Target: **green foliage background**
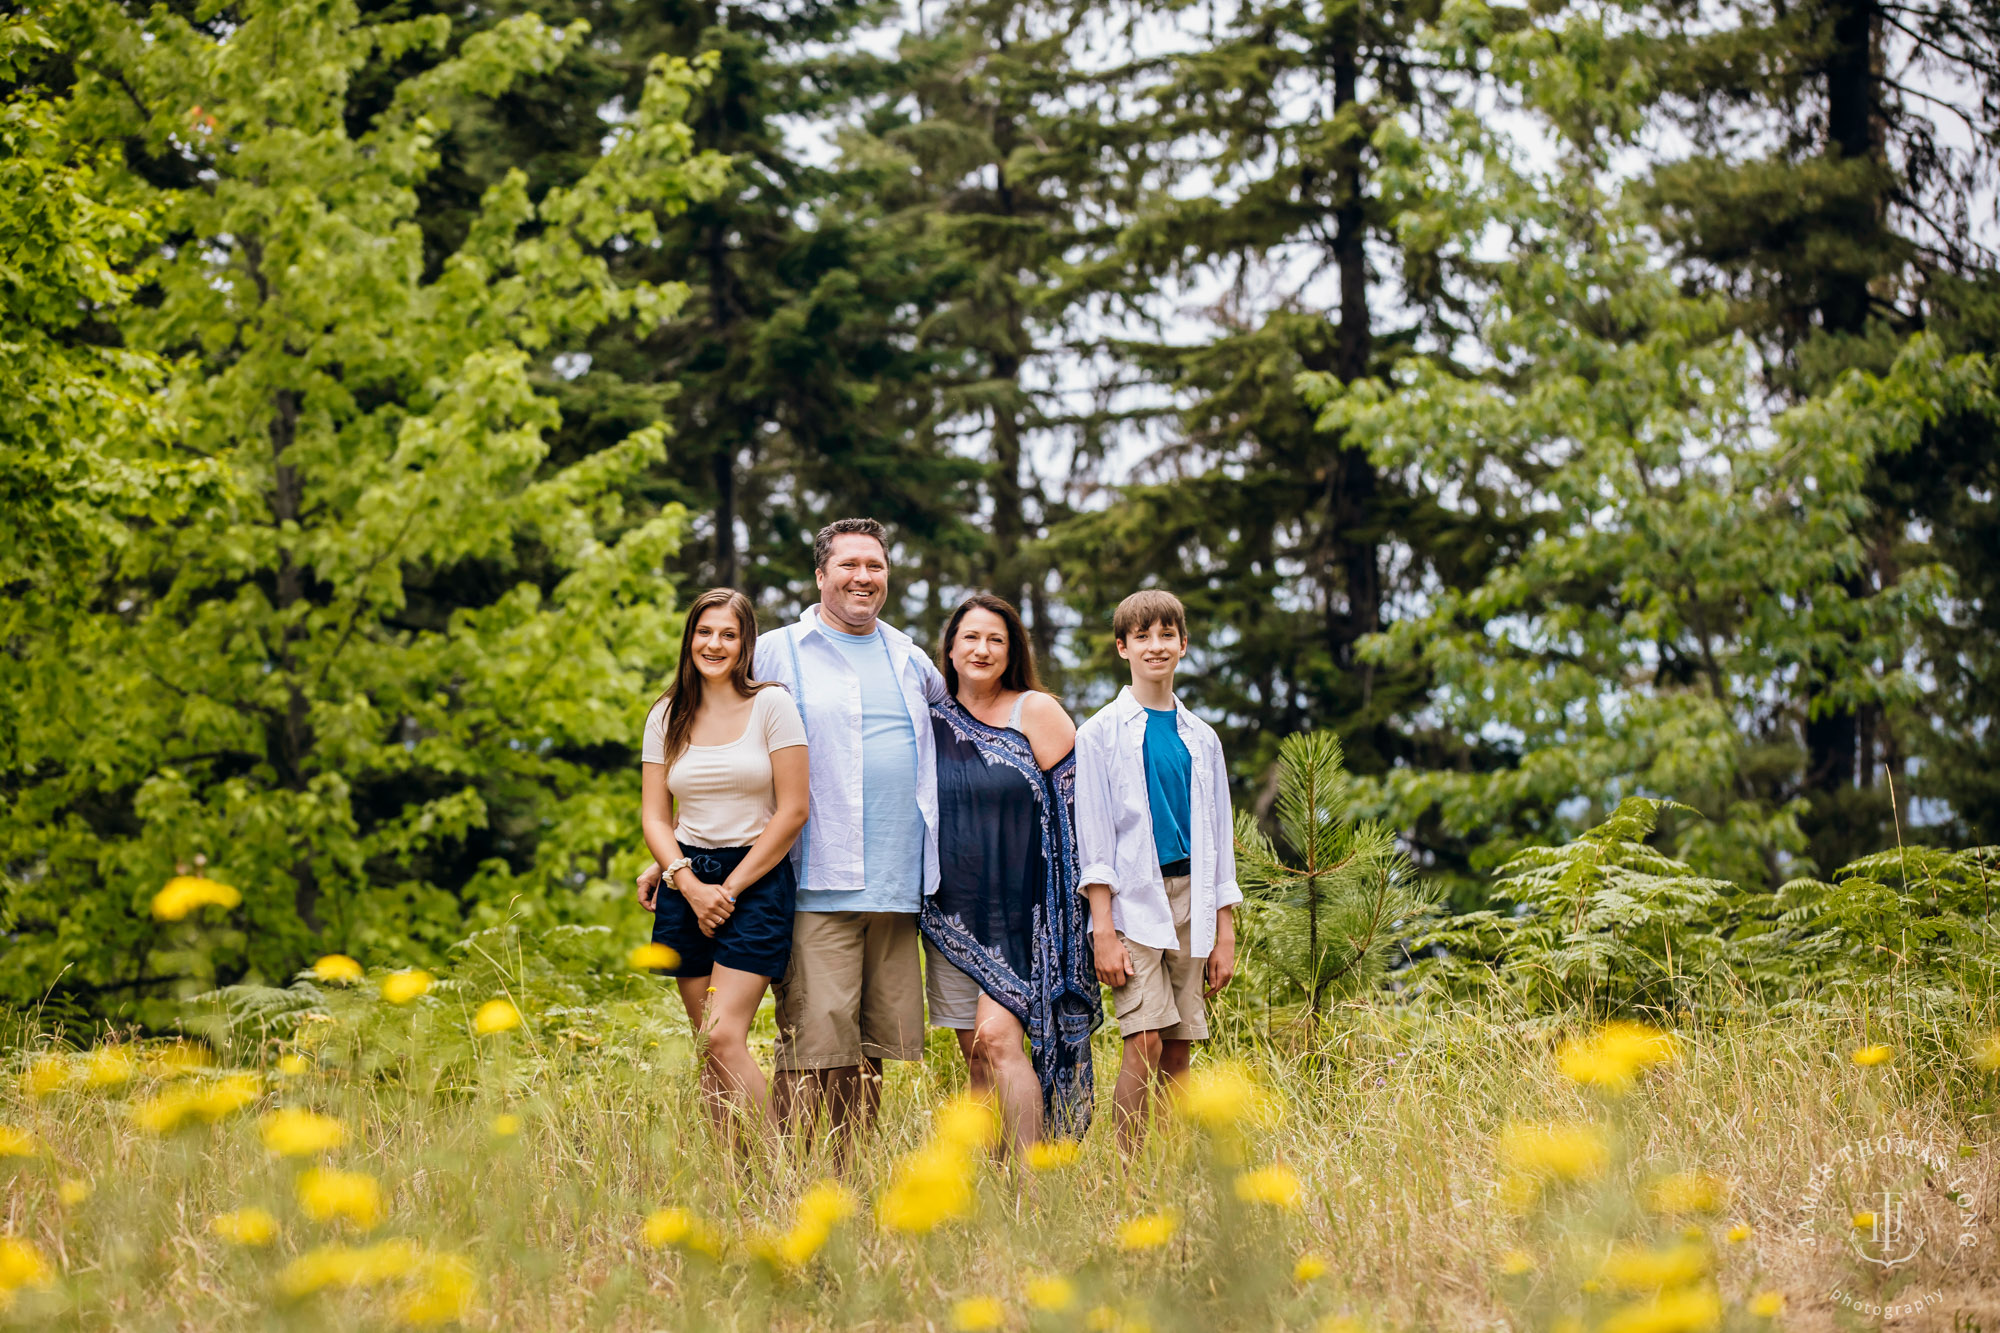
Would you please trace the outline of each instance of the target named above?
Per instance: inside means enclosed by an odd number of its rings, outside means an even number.
[[[0,1001],[156,1023],[178,994],[280,985],[320,950],[425,963],[477,930],[637,929],[634,737],[672,657],[677,590],[733,582],[777,622],[811,600],[809,534],[830,516],[869,512],[893,524],[904,624],[932,634],[963,590],[988,586],[1020,602],[1051,679],[1084,712],[1118,683],[1107,612],[1132,587],[1167,586],[1188,602],[1196,640],[1181,687],[1224,734],[1263,900],[1269,988],[1319,1005],[1411,959],[1379,932],[1341,958],[1291,928],[1301,906],[1412,921],[1439,900],[1453,967],[1534,956],[1532,1004],[1685,1001],[1671,948],[1727,950],[1734,976],[1867,971],[1891,935],[1964,962],[1991,948],[1971,896],[2000,837],[1997,625],[1994,160],[2000,9],[1991,3],[1679,3],[1326,5],[1283,0],[705,4],[39,0],[0,19]],[[244,890],[227,923],[155,924],[144,905],[168,874],[199,868]],[[1589,940],[1552,934],[1560,899],[1596,922]],[[1327,802],[1298,787],[1316,771],[1341,774]]]

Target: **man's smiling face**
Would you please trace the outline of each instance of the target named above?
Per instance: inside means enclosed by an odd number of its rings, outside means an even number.
[[[832,622],[834,628],[862,636],[872,632],[887,596],[889,585],[889,569],[882,543],[866,534],[845,533],[834,537],[826,564],[815,573],[820,596],[822,616]]]

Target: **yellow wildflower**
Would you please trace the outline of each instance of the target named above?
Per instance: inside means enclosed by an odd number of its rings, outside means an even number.
[[[1626,1306],[1615,1312],[1599,1326],[1599,1333],[1705,1333],[1720,1326],[1722,1311],[1721,1300],[1712,1287],[1700,1287],[1695,1289],[1665,1292],[1651,1299]]]
[[[967,1333],[978,1333],[999,1328],[1005,1319],[1005,1310],[999,1301],[989,1296],[971,1296],[959,1300],[954,1304],[952,1312],[952,1327]]]
[[[1069,1139],[1040,1140],[1029,1145],[1026,1151],[1025,1160],[1030,1169],[1037,1172],[1046,1172],[1072,1166],[1080,1159],[1081,1147],[1077,1141]]]
[[[241,894],[232,887],[203,877],[175,876],[152,899],[151,910],[156,919],[178,922],[204,906],[216,906],[231,910],[241,903]]]
[[[1751,1299],[1747,1307],[1752,1316],[1773,1320],[1782,1314],[1785,1308],[1785,1298],[1782,1292],[1767,1291],[1758,1294]]]
[[[92,1187],[88,1182],[75,1178],[64,1178],[58,1184],[57,1197],[64,1206],[75,1207],[86,1201],[92,1193]]]
[[[496,1137],[513,1137],[519,1133],[523,1124],[521,1117],[513,1113],[502,1113],[491,1120],[490,1131]]]
[[[816,1183],[802,1196],[799,1206],[800,1220],[828,1228],[851,1218],[858,1212],[859,1202],[853,1193],[844,1186],[830,1180]]]
[[[410,969],[392,973],[382,979],[380,993],[383,999],[389,1003],[397,1005],[408,1004],[428,992],[435,980],[431,974],[420,969]]]
[[[656,942],[649,942],[633,948],[627,955],[629,965],[635,969],[645,971],[664,971],[678,966],[681,957],[669,946]]]
[[[379,1182],[367,1174],[314,1166],[302,1173],[297,1181],[297,1192],[301,1208],[312,1219],[319,1222],[343,1220],[363,1231],[371,1230],[381,1221],[382,1200]]]
[[[0,1236],[0,1303],[17,1290],[28,1287],[47,1287],[52,1281],[51,1269],[37,1247],[30,1242],[13,1236]]]
[[[1093,1333],[1109,1333],[1120,1328],[1121,1321],[1117,1311],[1108,1305],[1098,1305],[1090,1310],[1085,1317],[1085,1327]]]
[[[1973,1064],[1982,1070],[1991,1072],[2000,1069],[2000,1032],[1994,1032],[1986,1035],[1975,1044],[1973,1055]]]
[[[69,1082],[71,1071],[68,1062],[59,1056],[45,1055],[33,1060],[24,1070],[21,1077],[21,1089],[27,1095],[37,1098],[47,1097],[62,1089]]]
[[[949,1143],[935,1143],[901,1160],[890,1184],[878,1199],[876,1213],[881,1225],[892,1230],[916,1233],[928,1232],[946,1220],[969,1216],[974,1205],[973,1164],[966,1154]]]
[[[136,1063],[128,1049],[116,1045],[95,1048],[82,1061],[81,1080],[86,1089],[105,1090],[122,1086],[131,1080],[137,1071]]]
[[[1875,1227],[1877,1220],[1876,1214],[1871,1211],[1858,1211],[1852,1215],[1851,1222],[1853,1229],[1860,1231],[1869,1231]]]
[[[1025,1285],[1025,1294],[1028,1304],[1034,1309],[1046,1312],[1062,1312],[1072,1307],[1077,1299],[1077,1291],[1073,1281],[1061,1275],[1043,1275],[1030,1278]]]
[[[1118,1244],[1121,1251],[1134,1252],[1155,1249],[1168,1244],[1178,1228],[1178,1218],[1172,1212],[1161,1212],[1131,1219],[1120,1225],[1118,1233]]]
[[[642,1228],[642,1237],[646,1244],[654,1248],[672,1247],[701,1254],[713,1259],[718,1258],[721,1252],[719,1241],[705,1224],[685,1209],[675,1207],[656,1211],[647,1217]]]
[[[206,1047],[192,1043],[176,1041],[154,1049],[147,1058],[148,1072],[157,1077],[176,1078],[211,1067],[214,1063],[214,1057]]]
[[[1301,1189],[1296,1175],[1284,1165],[1274,1164],[1262,1168],[1241,1173],[1234,1180],[1234,1190],[1237,1198],[1245,1202],[1262,1204],[1294,1211],[1300,1209]]]
[[[1709,1255],[1701,1246],[1683,1243],[1666,1250],[1643,1249],[1635,1246],[1621,1247],[1606,1257],[1601,1268],[1601,1276],[1615,1287],[1630,1291],[1646,1291],[1685,1286],[1704,1276],[1709,1271]]]
[[[520,1013],[512,1002],[504,998],[493,998],[481,1005],[474,1015],[473,1029],[479,1036],[493,1035],[518,1028],[522,1021]]]
[[[1863,1067],[1872,1067],[1880,1065],[1890,1060],[1893,1054],[1892,1048],[1886,1045],[1876,1044],[1860,1048],[1852,1052],[1851,1059],[1855,1065]]]
[[[1557,1055],[1562,1074],[1580,1084],[1599,1087],[1616,1095],[1625,1091],[1643,1069],[1672,1060],[1677,1054],[1677,1042],[1672,1035],[1638,1022],[1616,1021],[1605,1025],[1589,1039],[1566,1042]]]
[[[1673,1174],[1656,1179],[1648,1185],[1645,1195],[1646,1206],[1653,1212],[1669,1215],[1692,1213],[1716,1213],[1726,1206],[1732,1192],[1728,1182],[1710,1173],[1694,1171]]]
[[[311,1059],[302,1053],[292,1052],[281,1057],[277,1063],[277,1070],[281,1075],[291,1078],[301,1077],[311,1070]]]
[[[269,1151],[280,1156],[297,1157],[318,1155],[339,1148],[346,1140],[346,1129],[340,1121],[303,1108],[281,1108],[262,1117],[261,1139]]]
[[[1320,1255],[1313,1253],[1302,1254],[1296,1262],[1293,1271],[1294,1281],[1302,1284],[1313,1282],[1326,1275],[1329,1270],[1328,1262]]]
[[[372,1287],[407,1276],[426,1263],[426,1256],[420,1246],[406,1239],[394,1239],[363,1247],[322,1246],[297,1257],[278,1273],[277,1286],[282,1295],[293,1300],[330,1287]]]
[[[460,1258],[432,1256],[422,1264],[418,1286],[400,1302],[396,1313],[401,1323],[420,1327],[437,1326],[461,1321],[471,1312],[477,1293],[477,1279],[469,1263]]]
[[[1259,1087],[1238,1064],[1220,1064],[1205,1067],[1192,1073],[1179,1088],[1176,1104],[1181,1114],[1210,1129],[1225,1129],[1261,1112],[1264,1095]]]
[[[936,1114],[935,1137],[939,1142],[970,1152],[985,1148],[993,1142],[998,1128],[992,1107],[983,1100],[968,1096],[958,1096],[945,1103]]]
[[[247,1247],[256,1247],[268,1244],[276,1237],[279,1227],[277,1219],[266,1210],[256,1207],[248,1207],[219,1215],[211,1219],[209,1229],[211,1233],[235,1245]]]
[[[352,957],[342,954],[329,954],[319,958],[309,971],[314,979],[325,982],[348,983],[360,980],[364,974],[361,964]]]
[[[9,1157],[31,1157],[37,1155],[38,1149],[35,1139],[31,1134],[11,1126],[0,1124],[0,1158]]]
[[[1752,1229],[1746,1224],[1739,1223],[1731,1226],[1726,1234],[1727,1241],[1731,1244],[1740,1244],[1748,1240],[1752,1233]]]
[[[1527,1251],[1518,1248],[1509,1251],[1501,1257],[1499,1265],[1501,1273],[1510,1276],[1519,1276],[1533,1271],[1537,1266],[1534,1259]]]
[[[135,1124],[144,1132],[163,1136],[198,1121],[212,1124],[249,1105],[260,1096],[259,1082],[254,1075],[243,1074],[226,1077],[206,1086],[176,1085],[132,1107],[131,1116]]]
[[[1316,1333],[1364,1333],[1365,1325],[1356,1317],[1348,1315],[1331,1315],[1322,1319],[1316,1326]]]
[[[1601,1131],[1595,1125],[1558,1124],[1517,1124],[1508,1126],[1500,1136],[1498,1148],[1501,1161],[1512,1170],[1530,1177],[1551,1177],[1567,1180],[1592,1179],[1602,1173],[1608,1160],[1608,1151]]]

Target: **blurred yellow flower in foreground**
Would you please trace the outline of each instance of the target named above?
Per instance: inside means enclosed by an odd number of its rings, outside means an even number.
[[[22,1072],[20,1083],[23,1094],[37,1098],[47,1097],[60,1090],[67,1084],[72,1074],[68,1062],[61,1057],[46,1055],[34,1059]]]
[[[198,1121],[212,1124],[249,1105],[260,1096],[259,1082],[253,1074],[231,1075],[206,1085],[176,1085],[131,1108],[132,1121],[144,1132],[163,1136]]]
[[[952,1328],[970,1333],[978,1333],[999,1328],[1005,1319],[1005,1309],[998,1300],[989,1296],[969,1296],[956,1301],[952,1310]]]
[[[435,979],[429,972],[419,969],[410,969],[392,973],[382,979],[380,992],[384,1000],[392,1004],[401,1005],[408,1004],[428,992]]]
[[[397,1313],[402,1323],[421,1327],[442,1325],[461,1321],[471,1312],[477,1293],[477,1280],[473,1269],[464,1259],[448,1256],[430,1256],[420,1266],[417,1288],[399,1303]]]
[[[1535,1259],[1526,1251],[1521,1249],[1513,1249],[1501,1257],[1499,1264],[1500,1271],[1507,1276],[1519,1276],[1533,1271],[1536,1267]]]
[[[325,982],[348,983],[360,980],[364,974],[361,964],[352,957],[342,954],[331,954],[320,957],[310,970],[314,979]]]
[[[95,1090],[105,1090],[122,1086],[131,1080],[137,1072],[137,1063],[128,1049],[122,1046],[113,1045],[95,1048],[83,1060],[80,1075],[84,1087]]]
[[[151,1050],[147,1062],[148,1072],[156,1077],[175,1078],[201,1071],[214,1065],[214,1057],[205,1046],[181,1041],[175,1041]]]
[[[1642,1070],[1675,1059],[1679,1050],[1674,1036],[1644,1024],[1617,1020],[1604,1026],[1588,1040],[1571,1040],[1558,1053],[1558,1066],[1566,1077],[1580,1084],[1598,1087],[1617,1095],[1627,1090]]]
[[[175,876],[152,899],[151,912],[156,919],[178,922],[204,906],[216,906],[231,910],[241,903],[241,894],[233,887],[203,877]]]
[[[844,1186],[830,1179],[813,1184],[802,1197],[799,1206],[800,1219],[822,1226],[831,1226],[854,1217],[859,1209],[859,1201],[853,1193]]]
[[[637,970],[654,971],[671,969],[679,965],[680,957],[676,951],[669,946],[656,942],[649,942],[633,948],[627,955],[629,965]]]
[[[1726,1240],[1731,1244],[1740,1244],[1748,1240],[1752,1233],[1752,1229],[1746,1224],[1739,1223],[1731,1226],[1726,1234]]]
[[[1331,1315],[1322,1319],[1316,1326],[1316,1333],[1364,1333],[1365,1326],[1358,1318],[1348,1315]]]
[[[712,1260],[720,1258],[721,1246],[714,1233],[700,1220],[683,1208],[672,1207],[656,1211],[646,1218],[642,1230],[644,1243],[654,1248],[672,1247],[705,1255]]]
[[[1028,1304],[1034,1309],[1046,1312],[1060,1312],[1070,1309],[1076,1302],[1078,1293],[1073,1282],[1066,1277],[1059,1275],[1043,1275],[1030,1278],[1025,1285],[1025,1294]]]
[[[1055,1139],[1051,1140],[1039,1140],[1029,1145],[1025,1154],[1026,1163],[1032,1171],[1046,1172],[1073,1166],[1081,1157],[1081,1144],[1074,1139]]]
[[[473,1024],[474,1031],[481,1036],[493,1035],[518,1028],[522,1021],[520,1013],[512,1002],[504,998],[493,998],[481,1005],[474,1015]]]
[[[1615,1250],[1604,1259],[1600,1272],[1603,1279],[1614,1286],[1627,1291],[1653,1291],[1688,1285],[1703,1277],[1709,1270],[1709,1255],[1704,1248],[1691,1244],[1680,1244],[1666,1250],[1647,1249],[1635,1246],[1625,1246]]]
[[[1578,1123],[1511,1124],[1502,1131],[1498,1141],[1498,1156],[1508,1169],[1526,1177],[1577,1180],[1594,1178],[1602,1173],[1608,1161],[1608,1149],[1601,1130],[1596,1126]]]
[[[1748,1303],[1747,1308],[1753,1316],[1773,1320],[1783,1313],[1785,1306],[1785,1297],[1781,1292],[1767,1291],[1754,1296]]]
[[[86,1181],[75,1178],[64,1178],[59,1183],[57,1189],[57,1197],[62,1204],[69,1207],[75,1207],[86,1201],[92,1193],[91,1185]]]
[[[1265,1112],[1265,1093],[1240,1065],[1225,1063],[1197,1069],[1181,1084],[1175,1104],[1182,1115],[1210,1129],[1228,1128],[1247,1118],[1256,1118]]]
[[[944,1221],[970,1215],[975,1197],[973,1187],[973,1163],[966,1152],[948,1142],[938,1142],[905,1157],[898,1165],[889,1186],[878,1196],[876,1214],[881,1225],[892,1230],[915,1233],[929,1232]]]
[[[1729,1201],[1731,1189],[1726,1180],[1707,1172],[1694,1171],[1673,1174],[1655,1179],[1646,1187],[1644,1204],[1653,1212],[1668,1215],[1695,1213],[1711,1214],[1721,1211]]]
[[[1722,1311],[1721,1299],[1711,1287],[1667,1292],[1648,1300],[1628,1305],[1616,1311],[1599,1326],[1599,1333],[1705,1333],[1720,1326]]]
[[[2000,1032],[1994,1032],[1987,1035],[1975,1043],[1972,1059],[1976,1067],[1986,1071],[2000,1070]]]
[[[276,1067],[280,1074],[292,1078],[301,1077],[311,1070],[311,1060],[306,1056],[297,1052],[290,1052],[280,1058]]]
[[[1134,1252],[1155,1249],[1168,1244],[1178,1228],[1178,1218],[1172,1212],[1161,1212],[1131,1219],[1120,1225],[1118,1232],[1118,1244],[1121,1251]]]
[[[367,1174],[314,1166],[302,1173],[297,1181],[297,1194],[302,1210],[312,1219],[319,1222],[343,1220],[363,1231],[371,1230],[380,1223],[383,1207],[379,1182]]]
[[[34,1137],[27,1132],[11,1126],[0,1124],[0,1158],[9,1157],[30,1157],[36,1155],[38,1150]]]
[[[0,1236],[0,1309],[10,1300],[13,1292],[28,1287],[46,1287],[52,1282],[52,1271],[38,1248],[30,1242],[11,1236]]]
[[[1325,1258],[1315,1253],[1307,1253],[1300,1256],[1294,1265],[1293,1274],[1294,1281],[1300,1283],[1310,1283],[1326,1275],[1329,1270],[1329,1266]]]
[[[1288,1168],[1279,1164],[1273,1164],[1258,1169],[1241,1173],[1234,1180],[1234,1193],[1243,1202],[1256,1203],[1294,1211],[1299,1209],[1301,1201],[1301,1189],[1296,1175]]]
[[[343,1145],[347,1136],[346,1128],[339,1120],[302,1108],[284,1108],[267,1114],[261,1123],[261,1137],[266,1148],[274,1154],[289,1157],[312,1156],[331,1151]]]
[[[406,1239],[394,1239],[363,1247],[322,1246],[297,1257],[280,1270],[276,1280],[279,1293],[292,1300],[332,1287],[372,1287],[416,1272],[427,1258],[419,1245]]]
[[[1876,1044],[1860,1048],[1852,1052],[1851,1059],[1854,1064],[1861,1067],[1872,1067],[1880,1065],[1890,1060],[1893,1054],[1892,1048],[1886,1045]]]
[[[266,1210],[256,1207],[247,1207],[236,1211],[220,1214],[210,1220],[209,1229],[211,1233],[236,1246],[257,1247],[270,1243],[277,1235],[279,1228],[278,1220]]]
[[[513,1113],[503,1113],[493,1118],[490,1124],[490,1132],[497,1137],[512,1137],[519,1134],[523,1125],[521,1117]]]
[[[1877,1219],[1876,1214],[1871,1211],[1858,1211],[1852,1215],[1851,1222],[1852,1228],[1858,1231],[1871,1230],[1875,1227]]]
[[[996,1138],[998,1127],[992,1107],[985,1101],[974,1097],[961,1095],[948,1100],[937,1112],[934,1134],[938,1141],[968,1152],[988,1147]]]
[[[778,1268],[795,1268],[809,1262],[829,1240],[834,1226],[854,1216],[860,1206],[856,1197],[842,1185],[832,1181],[821,1181],[812,1186],[800,1200],[796,1224],[782,1237],[764,1239],[756,1246],[759,1256]]]

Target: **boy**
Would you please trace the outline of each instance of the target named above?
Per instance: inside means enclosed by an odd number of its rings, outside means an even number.
[[[1134,1153],[1145,1137],[1150,1094],[1156,1081],[1178,1081],[1188,1070],[1192,1042],[1209,1036],[1203,1001],[1228,985],[1234,970],[1233,905],[1242,899],[1235,878],[1232,813],[1224,757],[1215,730],[1180,704],[1173,691],[1174,673],[1188,649],[1185,610],[1171,593],[1148,589],[1123,599],[1112,618],[1117,651],[1128,662],[1132,683],[1079,729],[1076,742],[1076,822],[1082,886],[1090,904],[1093,957],[1099,981],[1111,987],[1125,1049],[1113,1099],[1121,1148]]]

